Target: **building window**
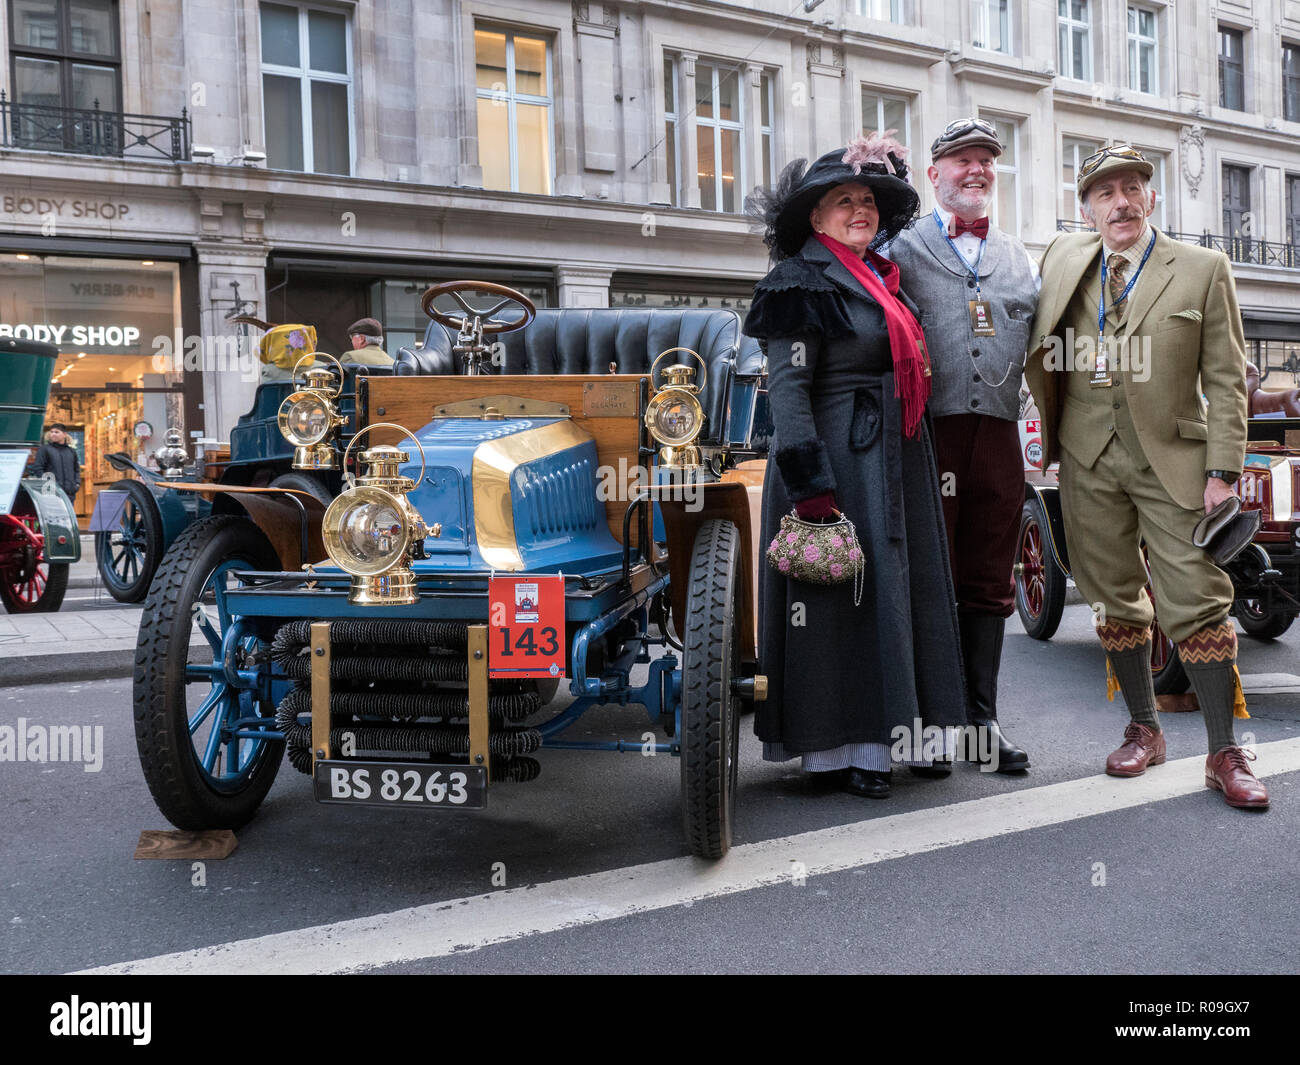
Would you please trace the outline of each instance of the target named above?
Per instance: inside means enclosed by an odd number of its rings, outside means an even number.
[[[900,24],[904,23],[904,9],[903,0],[856,0],[856,14],[875,19]]]
[[[740,210],[740,196],[737,190],[745,187],[742,146],[743,128],[739,71],[714,63],[696,62],[696,110],[695,117],[698,159],[698,179],[702,210],[734,212]]]
[[[506,30],[475,29],[479,158],[485,188],[550,195],[553,185],[552,89],[550,49],[547,40]]]
[[[1076,80],[1091,80],[1090,10],[1088,0],[1058,0],[1058,17],[1059,67],[1061,76]]]
[[[896,139],[905,146],[910,146],[910,107],[908,98],[884,95],[873,89],[864,86],[862,90],[862,126],[864,134],[875,131],[885,132],[892,129],[896,131]]]
[[[260,4],[261,60],[265,140],[268,165],[273,168],[314,173],[350,174],[352,170],[352,90],[350,26],[347,17],[335,11],[301,5],[264,3]]]
[[[1143,149],[1143,156],[1153,165],[1153,173],[1148,184],[1155,193],[1155,204],[1150,220],[1153,225],[1162,230],[1166,229],[1166,203],[1164,194],[1166,169],[1166,159],[1164,155],[1148,150]]]
[[[1082,162],[1100,149],[1100,145],[1095,142],[1064,137],[1062,147],[1062,205],[1060,219],[1071,222],[1082,221],[1082,214],[1077,195],[1077,173]]]
[[[1300,248],[1300,175],[1294,174],[1287,174],[1286,179],[1287,239],[1289,244]]]
[[[1283,76],[1283,117],[1289,121],[1300,121],[1300,44],[1283,44],[1282,72]]]
[[[121,60],[117,0],[10,0],[11,63],[11,97],[15,106],[15,139],[25,147],[59,149],[74,147],[67,138],[80,139],[82,120],[55,121],[47,114],[23,113],[22,108],[64,108],[121,113]]]
[[[676,81],[677,70],[675,61],[669,57],[664,58],[664,102],[666,169],[669,188],[669,203],[676,206],[678,202],[679,179],[677,162],[678,156],[678,123],[676,103],[677,88]]]
[[[772,75],[763,73],[760,80],[760,153],[762,172],[759,179],[771,185],[776,181],[773,168],[774,152],[774,87]]]
[[[1127,13],[1128,70],[1128,86],[1130,90],[1148,94],[1158,94],[1157,12],[1140,7],[1128,6]]]
[[[1249,167],[1228,164],[1224,164],[1222,171],[1223,185],[1223,207],[1224,235],[1236,239],[1249,239],[1252,235],[1253,221],[1251,211],[1251,171]],[[1237,259],[1237,255],[1232,255],[1233,260]]]
[[[974,47],[1010,54],[1011,48],[1010,0],[972,0],[972,43]]]
[[[1219,51],[1218,60],[1219,82],[1219,105],[1225,108],[1238,111],[1245,111],[1244,88],[1244,40],[1242,31],[1227,28],[1220,26],[1218,32]]]
[[[994,224],[1013,236],[1021,237],[1021,218],[1019,172],[1019,123],[1008,119],[992,118],[998,138],[1004,146],[1002,154],[996,158],[997,186],[996,202],[992,206],[991,217]]]

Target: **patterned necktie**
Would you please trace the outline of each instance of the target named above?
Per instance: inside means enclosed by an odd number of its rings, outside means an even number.
[[[1111,256],[1108,263],[1109,296],[1114,307],[1118,310],[1126,285],[1124,274],[1129,262],[1121,255],[1117,253]]]

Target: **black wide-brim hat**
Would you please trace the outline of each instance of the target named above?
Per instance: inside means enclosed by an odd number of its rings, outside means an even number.
[[[745,202],[746,213],[765,224],[764,240],[776,261],[798,253],[812,232],[809,214],[824,194],[836,186],[849,182],[867,185],[874,193],[880,220],[871,248],[885,245],[916,219],[920,203],[918,192],[907,182],[906,148],[887,135],[872,134],[823,155],[808,167],[805,159],[795,160],[782,171],[774,187],[755,189]]]

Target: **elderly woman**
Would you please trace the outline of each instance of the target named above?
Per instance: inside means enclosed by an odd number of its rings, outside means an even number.
[[[940,729],[967,721],[957,622],[933,448],[924,410],[929,393],[929,362],[913,304],[900,290],[898,267],[872,251],[908,226],[916,214],[920,199],[906,180],[905,149],[887,136],[873,134],[820,157],[810,168],[800,159],[783,172],[774,190],[757,190],[746,209],[762,218],[775,266],[758,285],[744,329],[765,346],[775,433],[763,491],[763,543],[770,543],[792,507],[805,522],[832,519],[839,511],[854,523],[866,561],[860,606],[852,584],[801,583],[765,566],[760,592],[760,657],[769,680],[768,700],[759,703],[754,726],[767,760],[782,761],[802,755],[804,768],[857,795],[884,798],[890,787],[891,746],[914,765],[935,756]]]

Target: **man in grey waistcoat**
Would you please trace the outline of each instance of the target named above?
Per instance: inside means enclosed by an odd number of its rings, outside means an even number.
[[[968,117],[952,122],[931,147],[932,164],[927,171],[939,205],[893,242],[888,254],[899,265],[902,284],[921,310],[921,323],[931,355],[933,379],[930,402],[946,530],[956,591],[971,724],[987,727],[996,746],[999,772],[1027,770],[1029,756],[1003,734],[997,718],[996,693],[1005,624],[1014,607],[1013,564],[1024,497],[1024,478],[1018,431],[1019,399],[1030,329],[1037,302],[1038,274],[1021,241],[991,225],[986,213],[996,190],[996,158],[1004,149],[991,122]],[[949,766],[915,770],[929,774],[947,774]]]

